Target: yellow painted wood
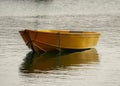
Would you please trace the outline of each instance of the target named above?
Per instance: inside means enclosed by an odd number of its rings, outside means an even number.
[[[64,49],[83,49],[92,48],[96,46],[100,35],[100,33],[96,32],[85,32],[77,31],[61,30],[22,30],[24,31],[20,31],[20,33],[24,40],[27,45],[31,48],[37,47],[37,49],[33,49],[38,52],[42,50],[43,51],[47,52],[48,51],[55,50],[59,48]],[[32,46],[34,47],[31,47]]]

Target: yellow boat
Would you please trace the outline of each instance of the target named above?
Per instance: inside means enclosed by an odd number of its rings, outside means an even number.
[[[85,49],[94,48],[96,45],[98,41],[100,34],[99,32],[89,32],[77,31],[61,30],[22,30],[20,31],[19,31],[21,35],[27,46],[33,50],[33,51],[38,52],[45,52],[54,50],[69,49]]]

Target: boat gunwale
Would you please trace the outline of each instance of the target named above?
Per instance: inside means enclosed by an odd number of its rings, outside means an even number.
[[[25,31],[31,31],[39,33],[44,33],[55,34],[68,35],[72,35],[76,36],[77,34],[77,36],[82,35],[100,35],[100,32],[96,32],[88,31],[78,31],[64,30],[48,30],[44,29],[46,30],[22,30]]]

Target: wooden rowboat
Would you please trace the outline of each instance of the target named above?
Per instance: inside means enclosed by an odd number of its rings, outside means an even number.
[[[54,50],[69,49],[85,49],[94,48],[96,45],[98,41],[100,34],[101,33],[95,32],[87,32],[77,31],[61,30],[23,30],[19,31],[21,35],[27,46],[33,50],[33,51],[38,52],[45,52]]]

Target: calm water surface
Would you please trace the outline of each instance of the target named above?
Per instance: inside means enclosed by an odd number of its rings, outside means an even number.
[[[1,0],[0,7],[0,46],[0,58],[1,56],[0,63],[0,85],[3,86],[75,86],[115,86],[120,86],[120,33],[120,23],[119,8],[120,2],[117,0],[101,0],[101,2],[97,0],[93,4],[93,0],[87,0],[85,1],[79,0],[67,2],[67,0],[23,0],[25,1],[19,0],[13,0],[7,1]],[[23,29],[66,29],[71,30],[92,31],[96,31],[101,32],[101,36],[97,46],[93,49],[82,51],[72,51],[62,52],[60,57],[58,52],[51,52],[45,53],[38,55],[32,53],[27,47],[24,43],[18,32],[18,31]],[[92,9],[95,8],[97,9]]]

